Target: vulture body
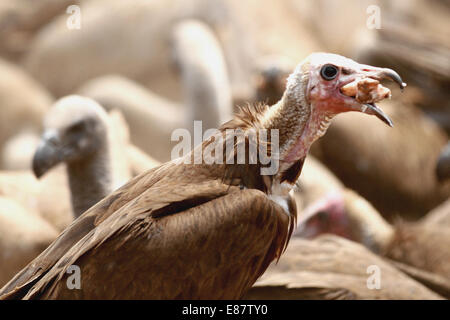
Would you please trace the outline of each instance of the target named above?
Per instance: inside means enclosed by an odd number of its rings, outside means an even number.
[[[260,300],[273,299],[300,299],[323,300],[348,299],[374,299],[397,300],[411,299],[416,300],[441,299],[443,298],[407,276],[382,258],[374,254],[359,244],[331,235],[325,235],[313,240],[295,238],[291,239],[289,246],[277,264],[272,264],[265,273],[243,298]],[[380,274],[380,288],[370,287],[370,277],[375,274],[368,268],[372,266],[378,266]]]
[[[363,65],[337,55],[316,52],[300,63],[290,77],[283,98],[273,107],[264,106],[244,107],[235,119],[222,125],[221,129],[185,156],[164,164],[136,177],[89,209],[60,234],[50,246],[0,290],[0,298],[48,299],[93,298],[112,299],[126,298],[153,299],[194,299],[198,298],[219,299],[234,299],[242,297],[274,259],[279,258],[286,247],[295,224],[296,214],[295,204],[289,193],[299,177],[304,160],[311,144],[325,133],[327,126],[335,114],[347,111],[358,111],[374,115],[389,124],[389,118],[373,102],[383,100],[385,88],[377,84],[370,92],[373,99],[360,101],[350,95],[341,92],[342,88],[356,87],[363,81],[389,78],[404,86],[399,75],[392,70]],[[81,288],[72,290],[66,286],[67,270],[73,264],[80,268]],[[274,159],[275,167],[252,161],[255,149]],[[250,160],[239,163],[241,146]],[[263,139],[260,129],[272,132],[270,138]],[[236,146],[227,151],[226,145]],[[205,154],[198,160],[198,153]],[[210,156],[216,157],[212,164]]]
[[[114,183],[121,185],[130,178],[130,174],[127,170],[125,157],[125,164],[116,162],[111,159],[119,159],[123,150],[114,150],[113,131],[120,129],[110,127],[108,115],[102,107],[91,99],[73,95],[65,97],[57,101],[48,112],[44,120],[44,132],[39,145],[33,157],[33,171],[38,179],[57,164],[64,162],[66,166],[71,194],[71,201],[74,214],[76,218],[101,199],[107,195],[115,188]],[[113,158],[111,156],[114,151],[117,156]],[[117,169],[113,168],[114,162]],[[114,177],[114,173],[119,177]]]
[[[29,212],[35,212],[42,218],[51,224],[56,230],[61,231],[69,225],[72,221],[73,217],[70,200],[70,192],[68,186],[68,180],[65,170],[62,166],[58,166],[50,173],[38,181],[30,170],[26,171],[0,171],[0,196],[13,200],[19,204]]]
[[[60,231],[67,227],[74,218],[71,201],[71,192],[66,168],[61,164],[54,167],[38,180],[30,170],[11,171],[0,171],[0,195],[14,200],[30,211],[36,212],[53,226]],[[107,116],[107,120],[104,125],[108,128],[108,145],[111,153],[109,173],[112,178],[108,186],[111,190],[118,187],[131,178],[157,165],[159,163],[144,153],[140,149],[129,143],[128,128],[126,123],[120,113],[112,109]],[[83,107],[89,109],[92,105],[99,106],[90,100],[77,99],[77,103],[71,107],[77,114],[81,113],[79,120],[83,119]],[[68,110],[66,119],[68,123],[76,117]],[[33,150],[35,152],[41,139],[37,136],[38,142]],[[63,105],[70,104],[73,99],[68,99]],[[29,160],[28,168],[32,163],[33,154]],[[101,199],[101,196],[97,196],[97,201]],[[79,154],[85,157],[89,154]],[[102,171],[97,173],[101,175]]]
[[[415,222],[397,221],[393,226],[384,220],[374,207],[363,198],[352,191],[347,190],[326,197],[305,210],[305,216],[300,218],[303,224],[297,231],[297,235],[311,238],[323,233],[333,233],[361,243],[373,251],[390,259],[430,272],[438,274],[450,280],[450,230],[448,226],[428,224],[423,222]]]

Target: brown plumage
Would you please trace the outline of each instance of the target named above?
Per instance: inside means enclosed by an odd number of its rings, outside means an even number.
[[[290,245],[277,264],[272,264],[261,278],[257,281],[244,298],[249,299],[305,299],[324,300],[347,299],[443,299],[438,295],[404,274],[380,257],[358,244],[336,236],[328,235],[312,240],[296,238],[291,239]],[[367,283],[371,273],[367,271],[372,264],[380,268],[380,289],[369,289]]]
[[[322,121],[329,121],[332,115],[346,111],[368,112],[386,121],[387,117],[376,105],[365,106],[340,93],[340,87],[352,79],[369,77],[378,78],[390,77],[401,84],[401,79],[394,71],[362,65],[340,56],[316,52],[299,65],[289,79],[285,94],[280,102],[270,108],[249,108],[235,120],[224,125],[222,129],[187,155],[157,167],[135,178],[102,200],[78,218],[38,257],[13,278],[0,292],[1,298],[108,298],[192,298],[240,298],[264,271],[273,260],[279,258],[289,240],[296,217],[295,204],[289,194],[302,167],[297,164],[303,161],[311,144],[326,132]],[[222,148],[224,159],[235,158],[236,147],[227,151],[221,141],[235,138],[225,128],[241,128],[237,141],[250,148],[250,130],[262,128],[279,133],[279,152],[274,139],[262,144],[280,162],[277,170],[262,176],[263,163],[250,164],[208,163],[203,156],[199,164],[191,164],[195,154],[212,146]],[[81,290],[69,290],[66,285],[66,271],[73,263],[81,269]],[[347,68],[350,73],[340,74],[341,68]],[[325,79],[323,68],[328,71]],[[292,172],[293,165],[299,172]]]
[[[450,184],[445,182],[445,174],[449,169],[443,151],[439,165],[435,168],[439,153],[448,139],[444,131],[412,104],[413,99],[402,99],[406,103],[387,102],[385,108],[396,124],[396,130],[390,130],[384,126],[363,117],[357,121],[355,116],[351,114],[340,116],[334,122],[325,138],[313,146],[311,151],[314,156],[335,173],[344,184],[359,192],[376,206],[385,217],[390,218],[396,214],[418,217],[429,211],[445,199],[450,196]],[[278,101],[283,93],[283,84],[288,69],[282,59],[272,59],[261,64],[259,75],[261,84],[257,89],[257,96],[264,100]],[[390,151],[381,153],[378,151],[386,146]],[[415,91],[408,87],[409,96],[414,95]],[[436,174],[438,178],[445,183],[437,183]],[[387,50],[383,49],[381,53],[385,54]],[[368,52],[373,52],[372,46]],[[408,158],[402,155],[408,153]]]

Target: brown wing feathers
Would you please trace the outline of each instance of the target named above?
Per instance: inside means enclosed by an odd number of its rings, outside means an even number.
[[[186,298],[199,297],[238,298],[264,271],[273,259],[278,258],[286,247],[295,223],[295,217],[289,217],[281,207],[271,201],[264,192],[270,187],[271,179],[261,177],[258,165],[187,165],[176,162],[169,162],[135,178],[87,211],[63,232],[57,240],[3,288],[0,293],[5,298],[94,298],[142,297],[153,298]],[[108,291],[95,292],[95,281],[103,278],[97,266],[119,258],[122,251],[131,259],[140,259],[131,265],[148,264],[141,266],[150,273],[169,266],[181,255],[180,238],[188,248],[199,241],[207,244],[198,243],[203,250],[197,249],[195,261],[187,262],[176,271],[191,273],[208,266],[215,269],[211,271],[210,281],[223,283],[224,294],[218,296],[213,284],[204,283],[201,289],[194,281],[187,292],[178,292],[176,288],[165,288],[163,283],[150,284],[155,290],[129,285],[135,289],[108,293]],[[239,127],[243,129],[244,136],[234,144],[245,143],[248,149],[249,140],[245,133],[250,129],[256,129],[265,106],[246,107],[235,120],[224,125],[220,131]],[[67,290],[64,279],[66,270],[72,264],[81,264],[85,281],[90,281],[81,293]],[[215,264],[201,255],[214,255],[216,251],[222,252],[220,262]],[[146,256],[159,252],[154,262]],[[155,273],[153,281],[163,280],[163,276]],[[235,275],[237,264],[241,273]],[[235,252],[240,252],[239,257],[233,258]],[[192,281],[192,274],[184,281]],[[225,266],[229,263],[234,264],[233,268]],[[166,279],[165,284],[170,286],[170,281]],[[198,274],[195,281],[204,275]],[[178,277],[176,272],[169,276]],[[196,262],[205,265],[195,266]],[[243,186],[254,190],[242,189]],[[100,289],[103,284],[97,283]]]

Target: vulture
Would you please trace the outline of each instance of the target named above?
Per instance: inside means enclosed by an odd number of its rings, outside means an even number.
[[[347,186],[359,192],[375,206],[389,221],[396,213],[417,219],[450,196],[450,183],[439,183],[438,179],[443,176],[445,160],[440,160],[440,167],[436,170],[436,162],[443,147],[448,140],[447,134],[421,111],[405,99],[405,103],[390,101],[386,103],[384,109],[391,117],[396,124],[396,130],[390,130],[384,126],[364,118],[356,122],[354,115],[348,114],[338,117],[330,127],[327,135],[311,148],[311,153],[328,168]],[[272,101],[281,98],[282,92],[281,79],[286,76],[287,64],[286,59],[280,58],[263,59],[258,76],[260,85],[256,89],[256,96],[269,97]],[[385,141],[389,141],[389,152],[379,153],[380,148],[385,146]],[[268,85],[274,81],[270,78],[278,79],[279,86]],[[409,154],[404,158],[402,154]],[[441,159],[446,159],[442,154]]]
[[[35,175],[38,179],[59,163],[65,163],[66,165],[71,195],[71,202],[75,218],[77,217],[101,199],[110,193],[114,188],[114,181],[111,154],[111,135],[106,111],[96,102],[88,98],[73,95],[62,98],[55,103],[46,115],[44,121],[44,132],[33,157],[32,168]],[[127,176],[120,183],[127,181],[131,177]]]
[[[232,108],[231,93],[225,61],[220,45],[211,30],[203,23],[193,20],[184,20],[174,26],[171,39],[172,47],[172,60],[181,77],[182,89],[184,96],[184,102],[179,104],[164,98],[125,78],[113,75],[100,77],[87,82],[78,90],[80,94],[94,99],[107,109],[117,109],[122,112],[130,126],[131,140],[135,145],[159,161],[166,161],[170,160],[171,139],[173,131],[179,128],[185,128],[192,132],[194,120],[202,121],[203,132],[212,128],[218,128],[220,124],[231,119],[233,112]],[[153,140],[149,144],[149,135]]]
[[[297,66],[289,78],[283,98],[273,107],[259,105],[243,107],[234,119],[222,125],[219,130],[185,156],[172,160],[135,177],[82,214],[40,255],[29,264],[0,290],[0,298],[6,299],[240,299],[264,272],[272,261],[279,258],[286,247],[296,222],[296,208],[290,193],[301,172],[302,164],[312,143],[324,134],[333,116],[341,112],[356,111],[376,116],[385,123],[392,125],[390,118],[374,103],[390,96],[389,90],[378,83],[379,79],[390,78],[402,87],[406,86],[395,71],[361,64],[342,56],[326,53],[313,53]],[[79,271],[80,288],[69,289],[66,282],[74,265]]]
[[[393,225],[389,224],[371,204],[350,189],[342,192],[334,192],[308,207],[299,220],[300,227],[296,231],[296,236],[311,238],[323,233],[332,233],[361,243],[376,253],[380,254],[392,260],[446,277],[448,285],[450,285],[450,227],[417,222],[407,222],[403,220],[398,220]]]
[[[57,237],[58,233],[56,229],[36,213],[28,210],[12,199],[0,196],[0,285],[2,286],[8,282],[12,277],[45,249]]]
[[[65,165],[61,164],[52,168],[49,172],[37,179],[31,170],[9,171],[0,171],[0,195],[14,200],[30,211],[36,212],[58,230],[62,231],[73,219],[70,190]],[[113,189],[118,187],[132,177],[159,164],[156,160],[147,155],[135,146],[129,143],[128,128],[123,116],[116,110],[111,110],[107,116],[107,123],[102,124],[108,128],[108,147],[110,151],[111,168],[105,173],[112,176],[112,181],[108,188]],[[67,120],[69,124],[71,119],[78,113],[80,117],[87,116],[87,110],[100,110],[100,115],[105,112],[97,108],[98,104],[88,98],[64,98],[61,104],[72,104],[65,117],[61,116],[61,121]],[[40,137],[36,134],[35,139],[30,132],[29,144],[32,149],[31,156],[27,156],[29,163],[26,167],[31,167],[33,156],[39,144]],[[11,145],[13,150],[25,144],[17,142]],[[52,108],[49,112],[55,114],[59,112]],[[79,155],[89,157],[90,153],[84,153]],[[18,153],[16,159],[23,159]],[[9,158],[12,162],[13,158],[10,153]],[[102,175],[101,171],[96,174]]]
[[[320,300],[353,299],[379,299],[392,300],[415,299],[419,300],[442,299],[440,295],[433,292],[395,268],[387,261],[368,250],[362,245],[334,235],[324,235],[312,240],[297,238],[292,238],[286,251],[276,265],[273,263],[243,298],[260,300],[277,299],[292,300],[297,299]],[[378,288],[369,286],[371,276],[375,275],[373,267],[378,267],[381,276]]]

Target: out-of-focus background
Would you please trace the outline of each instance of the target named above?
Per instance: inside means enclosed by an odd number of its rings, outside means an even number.
[[[283,93],[286,76],[311,52],[323,51],[341,54],[362,63],[395,69],[409,86],[402,93],[392,85],[393,99],[378,104],[393,119],[394,129],[362,114],[344,114],[337,117],[324,137],[314,144],[311,154],[335,175],[336,180],[366,198],[390,223],[398,217],[414,222],[446,201],[450,194],[450,183],[442,171],[438,174],[437,162],[448,141],[450,127],[450,0],[401,0],[391,1],[369,0],[146,0],[1,0],[0,8],[0,196],[13,198],[26,208],[47,217],[52,215],[54,203],[68,197],[68,191],[47,187],[57,182],[37,181],[30,173],[31,161],[43,130],[43,119],[54,102],[63,96],[77,94],[93,98],[109,111],[118,112],[117,138],[126,140],[157,162],[169,161],[174,143],[169,138],[174,128],[186,126],[194,119],[203,120],[206,126],[213,127],[230,118],[233,109],[248,102],[276,102]],[[54,219],[52,223],[60,231],[72,217]],[[299,187],[308,188],[308,181]]]

